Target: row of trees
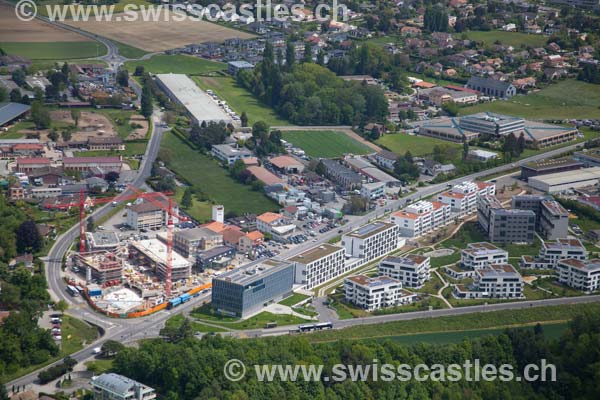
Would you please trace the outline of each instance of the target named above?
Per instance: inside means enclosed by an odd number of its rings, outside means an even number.
[[[510,330],[495,336],[490,335],[449,345],[420,344],[410,347],[388,340],[354,341],[342,339],[324,343],[310,343],[307,337],[284,337],[242,340],[209,335],[200,341],[193,337],[193,328],[189,322],[163,330],[165,341],[145,341],[137,348],[126,348],[119,352],[113,364],[115,371],[158,389],[161,398],[172,400],[197,399],[258,399],[275,398],[320,400],[325,399],[527,399],[600,399],[600,387],[596,384],[600,353],[592,350],[600,347],[600,315],[584,315],[575,319],[561,339],[548,339],[539,325],[534,328]],[[463,363],[467,360],[479,360],[481,364],[510,365],[518,376],[527,364],[540,364],[542,358],[557,366],[557,381],[527,382],[523,380],[481,382],[464,379],[454,382],[416,381],[404,382],[400,380],[385,381],[369,378],[354,382],[348,379],[342,382],[320,381],[307,383],[303,380],[287,381],[259,382],[253,372],[252,365],[288,364],[324,364],[323,376],[332,376],[333,364],[358,365],[372,365],[376,359],[381,363],[418,365]],[[249,369],[244,378],[236,382],[227,381],[223,373],[223,367],[229,359],[240,359]]]
[[[363,85],[355,82],[345,82],[323,67],[309,62],[284,66],[276,62],[272,45],[267,43],[263,56],[263,61],[252,71],[240,71],[237,75],[238,82],[250,90],[259,98],[276,109],[279,114],[294,123],[305,125],[335,125],[339,124],[356,125],[370,121],[383,121],[388,113],[388,105],[381,89],[374,86]]]

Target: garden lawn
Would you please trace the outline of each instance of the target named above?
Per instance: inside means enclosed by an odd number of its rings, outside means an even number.
[[[522,47],[544,47],[549,39],[545,35],[530,34],[518,32],[510,32],[495,30],[493,31],[469,31],[462,33],[467,39],[477,42],[482,42],[486,46],[490,46],[497,42],[517,48]]]
[[[201,201],[196,198],[196,196],[192,196],[192,206],[188,208],[181,208],[188,214],[193,218],[201,223],[210,221],[212,216],[212,203],[205,201]],[[176,189],[175,200],[178,204],[181,204],[181,200],[185,191],[185,188],[181,187]]]
[[[304,150],[308,156],[315,158],[337,158],[349,153],[356,154],[364,154],[373,153],[372,149],[364,145],[342,132],[336,131],[322,131],[310,130],[308,131],[283,131],[282,134],[283,139]]]
[[[251,187],[237,182],[229,174],[216,160],[191,148],[180,139],[171,133],[165,133],[161,145],[162,155],[167,154],[168,160],[164,160],[175,173],[190,184],[197,192],[201,192],[217,204],[223,204],[227,212],[234,212],[240,215],[247,213],[260,214],[267,211],[274,211],[278,210],[277,204],[268,199],[262,192],[253,191]]]
[[[395,153],[403,155],[407,151],[409,150],[413,156],[421,156],[429,154],[432,154],[434,145],[447,145],[458,148],[463,146],[460,144],[429,137],[417,135],[413,136],[402,133],[395,134],[388,134],[383,136],[376,141],[377,144]]]
[[[517,116],[529,119],[536,120],[577,119],[600,118],[600,85],[569,79],[551,84],[545,88],[533,94],[516,96],[508,100],[499,100],[489,103],[485,103],[460,109],[461,115],[467,115],[485,111]]]
[[[308,298],[309,296],[299,293],[295,293],[280,302],[279,303],[279,304],[287,306],[293,306],[298,303]]]
[[[288,125],[290,123],[278,116],[276,112],[270,107],[262,102],[246,89],[238,84],[232,77],[194,77],[193,79],[202,90],[212,90],[234,110],[239,116],[245,111],[248,117],[248,125],[251,126],[258,121],[263,121],[272,126]]]
[[[0,42],[0,46],[7,54],[20,56],[28,58],[32,60],[61,60],[84,59],[94,57],[102,56],[107,53],[107,49],[102,43],[94,41],[83,41],[79,42],[7,42]]]
[[[199,75],[224,70],[226,66],[222,63],[207,60],[196,57],[184,55],[155,55],[148,60],[138,61],[132,61],[125,63],[125,67],[131,72],[134,72],[136,67],[139,65],[143,66],[145,71],[156,74],[171,73],[178,74]]]

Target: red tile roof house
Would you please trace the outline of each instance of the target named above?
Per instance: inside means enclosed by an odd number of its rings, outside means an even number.
[[[50,166],[50,158],[39,157],[41,158],[18,158],[16,165],[16,171],[25,173],[33,171],[37,169],[46,168]]]

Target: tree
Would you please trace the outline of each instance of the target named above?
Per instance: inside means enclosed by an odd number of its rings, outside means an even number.
[[[187,209],[191,207],[193,198],[192,195],[193,195],[192,190],[189,186],[185,190],[181,200],[181,206]]]
[[[24,253],[30,251],[34,253],[39,251],[43,246],[43,242],[40,234],[37,228],[36,223],[32,220],[26,220],[19,226],[16,233],[17,241],[17,249],[19,253]]]
[[[303,59],[303,63],[311,63],[312,61],[312,44],[310,41],[306,41],[305,43]]]
[[[55,305],[54,308],[62,314],[68,309],[68,303],[64,300],[60,299]]]
[[[109,183],[113,184],[119,180],[120,176],[118,172],[114,171],[109,171],[105,176],[105,180]]]
[[[450,116],[454,116],[458,115],[459,111],[459,107],[458,106],[455,102],[451,101],[447,102],[442,105],[442,109]]]
[[[45,129],[49,128],[51,124],[51,120],[50,115],[48,111],[41,102],[36,101],[32,104],[31,111],[31,117],[32,121],[37,129]]]
[[[11,77],[14,82],[19,86],[22,87],[26,85],[26,74],[24,70],[20,68],[15,70],[14,70]]]
[[[14,88],[16,89],[11,90],[10,95],[10,100],[11,102],[20,103],[22,100],[22,95],[19,89],[18,88]],[[0,94],[0,98],[2,97],[1,92]],[[2,91],[2,88],[0,88],[0,92]]]
[[[89,216],[86,221],[86,231],[89,232],[93,232],[95,229],[95,222],[93,216]]]
[[[248,125],[248,117],[245,111],[243,111],[240,117],[242,127],[247,127]]]
[[[143,76],[144,74],[144,66],[138,65],[140,66],[136,66],[134,73],[134,76]]]
[[[285,66],[288,71],[292,69],[294,64],[295,64],[295,48],[294,44],[290,41],[288,40],[286,44],[286,49],[285,58],[286,62]]]
[[[128,87],[129,85],[129,75],[128,70],[124,69],[122,69],[117,73],[116,80],[119,85],[123,87]]]
[[[8,97],[7,89],[2,86],[0,86],[0,102],[5,102]],[[12,98],[12,90],[11,93],[11,101],[13,101]]]
[[[72,133],[70,129],[66,129],[61,132],[61,135],[63,142],[67,142],[71,140],[72,136]]]
[[[364,197],[357,195],[352,195],[346,205],[346,209],[347,213],[355,215],[360,213],[366,211],[368,205],[368,201]]]
[[[463,160],[467,160],[469,153],[469,145],[467,141],[465,139],[463,142],[463,152],[462,156]]]
[[[121,343],[117,341],[113,340],[106,340],[108,341],[104,342],[101,348],[102,353],[104,357],[112,357],[116,356],[120,352],[124,350],[125,346]]]
[[[148,84],[144,84],[142,91],[141,98],[141,114],[148,120],[151,116],[153,111],[152,102],[152,93]]]
[[[80,120],[81,113],[79,109],[74,108],[72,109],[71,110],[71,117],[73,120],[76,127],[78,126],[79,118]]]
[[[8,395],[7,389],[6,389],[5,385],[1,384],[0,385],[0,400],[9,400],[10,398]]]
[[[325,176],[326,174],[326,168],[323,162],[321,161],[320,160],[315,169],[315,173],[316,173],[321,176]]]
[[[321,66],[325,66],[325,54],[321,49],[317,54],[317,64]]]

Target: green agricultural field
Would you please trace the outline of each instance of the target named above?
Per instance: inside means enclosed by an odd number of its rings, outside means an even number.
[[[274,211],[278,209],[277,205],[266,197],[262,192],[252,190],[250,186],[241,184],[231,178],[226,170],[210,157],[194,150],[171,133],[166,133],[161,143],[161,156],[164,160],[175,173],[189,183],[196,190],[203,193],[217,204],[223,204],[227,212],[234,212],[240,215],[247,213],[254,213],[258,214],[268,211]]]
[[[249,126],[258,121],[263,121],[272,126],[288,125],[290,123],[278,116],[276,112],[267,105],[263,103],[245,88],[240,86],[232,77],[194,77],[193,79],[201,89],[206,90],[211,89],[222,99],[227,102],[234,111],[240,116],[242,112],[246,112],[249,120]]]
[[[113,13],[120,13],[124,12],[124,9],[127,4],[145,5],[147,6],[151,4],[151,3],[144,0],[121,0],[112,6]],[[48,16],[48,10],[46,6],[62,5],[71,3],[66,3],[61,0],[43,0],[38,3],[39,14],[44,16]],[[69,8],[67,8],[66,19],[71,19],[72,17],[71,13]],[[90,17],[96,16],[92,9],[90,12]],[[111,5],[107,7],[107,11],[111,6]]]
[[[372,149],[350,137],[343,132],[335,131],[324,131],[309,130],[305,131],[283,131],[282,134],[283,139],[304,150],[308,156],[316,158],[334,158],[342,156],[349,153],[356,154],[366,154],[374,152]]]
[[[482,42],[486,46],[490,46],[497,42],[517,48],[522,47],[542,47],[547,43],[548,37],[541,35],[531,34],[516,32],[509,32],[494,30],[496,31],[471,31],[465,32],[460,36],[465,36],[467,39],[478,42]]]
[[[67,60],[84,59],[106,55],[107,51],[105,46],[99,42],[93,41],[82,41],[80,42],[31,42],[27,43],[17,42],[0,42],[0,46],[7,54],[16,55],[28,58],[32,60]]]
[[[485,111],[517,116],[534,120],[576,119],[595,118],[600,118],[600,86],[575,80],[565,80],[553,84],[535,93],[528,95],[518,95],[509,100],[500,100],[464,108],[460,110],[462,115],[472,114]]]
[[[393,152],[399,154],[405,154],[409,149],[413,156],[421,156],[431,154],[435,145],[449,145],[458,148],[462,147],[461,144],[423,136],[413,136],[401,133],[396,134],[389,134],[383,136],[376,141],[377,144],[388,149]]]
[[[113,44],[114,42],[118,48],[119,52],[120,55],[127,58],[132,59],[136,59],[140,58],[145,55],[149,53],[145,51],[129,45],[119,42],[113,40]]]
[[[134,72],[136,67],[139,65],[143,66],[146,72],[157,74],[169,73],[195,75],[205,74],[223,70],[225,69],[225,64],[207,60],[196,57],[184,55],[155,55],[148,60],[138,61],[132,61],[125,63],[125,67],[131,72]]]

